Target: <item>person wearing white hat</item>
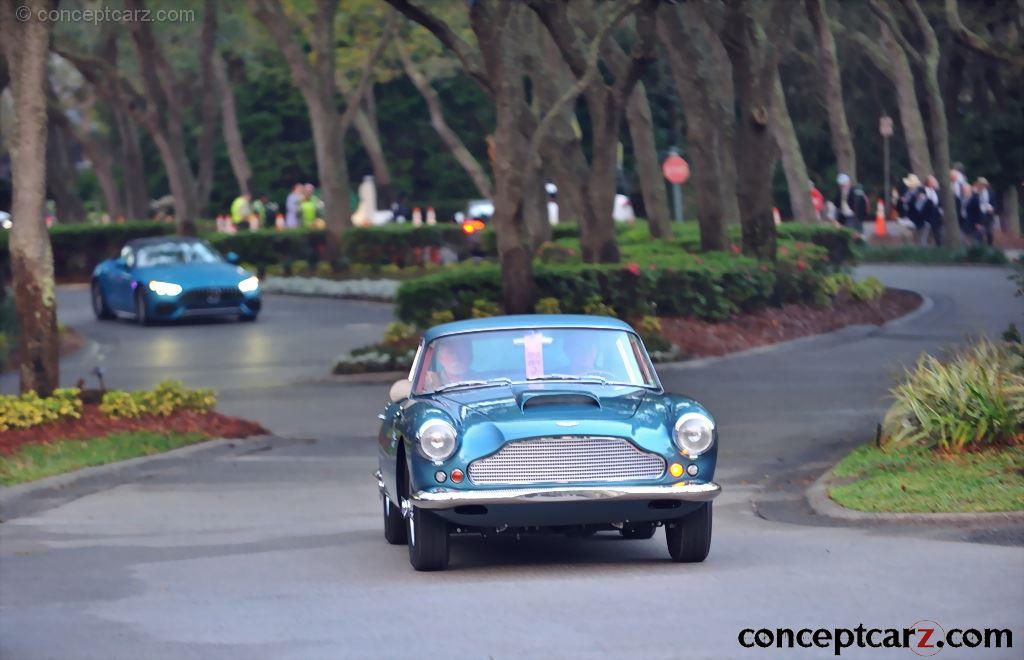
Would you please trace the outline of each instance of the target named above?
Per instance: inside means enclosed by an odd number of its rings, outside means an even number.
[[[836,209],[837,220],[843,225],[863,235],[863,224],[868,216],[868,208],[869,204],[867,196],[859,185],[855,185],[848,174],[840,172],[836,179],[839,188],[834,201]]]

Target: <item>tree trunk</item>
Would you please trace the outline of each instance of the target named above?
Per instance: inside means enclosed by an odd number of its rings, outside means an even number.
[[[198,165],[196,179],[197,212],[201,212],[207,207],[212,186],[214,149],[217,130],[218,97],[214,66],[217,23],[216,4],[213,0],[204,0],[204,15],[200,38],[199,58],[200,68],[200,134],[198,144]]]
[[[326,240],[326,255],[329,261],[335,261],[341,253],[341,235],[352,226],[349,192],[347,162],[336,110],[333,103],[333,92],[325,96],[307,100],[312,128],[317,164],[317,170],[325,208]]]
[[[1009,235],[1014,237],[1018,237],[1022,235],[1022,224],[1020,212],[1019,195],[1018,186],[1014,184],[1006,186],[1002,195],[1000,209],[1000,217],[1003,231]]]
[[[844,107],[842,82],[835,42],[829,23],[824,0],[806,0],[806,8],[818,42],[821,83],[828,119],[833,149],[839,171],[847,173],[853,180],[857,181],[855,153]]]
[[[46,167],[48,174],[46,181],[46,187],[56,206],[56,215],[60,223],[83,223],[86,219],[85,209],[76,189],[77,171],[71,157],[71,142],[70,129],[61,111],[51,103],[48,113],[48,139],[46,143]]]
[[[111,154],[111,148],[108,141],[92,133],[87,125],[75,128],[76,138],[83,148],[92,165],[92,169],[103,193],[106,213],[113,220],[124,216],[124,209],[119,188],[113,170],[113,158]]]
[[[778,68],[774,72],[773,95],[770,126],[779,152],[786,178],[793,216],[798,222],[811,223],[817,219],[811,199],[809,188],[810,182],[806,166],[788,108]]]
[[[932,166],[929,147],[916,89],[915,79],[906,55],[888,27],[881,21],[879,27],[880,38],[877,44],[871,37],[861,33],[853,33],[853,39],[869,57],[877,68],[888,77],[895,89],[900,118],[912,171],[922,177],[935,171]]]
[[[129,108],[131,103],[120,79],[102,77],[94,82],[94,86],[103,97],[113,117],[118,140],[120,167],[125,195],[125,210],[128,218],[138,220],[147,218],[149,214],[149,197],[137,125],[133,119]],[[118,61],[117,32],[105,23],[106,33],[101,41],[99,53],[101,57],[115,68]]]
[[[469,151],[459,137],[448,125],[444,117],[440,101],[436,92],[426,77],[416,66],[408,52],[400,42],[395,43],[406,74],[422,96],[428,108],[432,127],[473,182],[481,196],[488,199],[492,198],[493,193],[490,179],[483,167]]]
[[[644,86],[638,83],[629,98],[626,108],[626,117],[636,161],[636,167],[651,235],[655,238],[666,238],[670,236],[670,218],[666,188],[654,139],[653,124],[650,107]]]
[[[587,180],[584,204],[590,208],[586,215],[590,220],[585,230],[581,225],[581,250],[584,263],[617,263],[620,259],[613,215],[616,181],[618,135],[621,122],[621,108],[617,108],[610,102],[604,105],[592,98],[588,105],[592,122],[590,175]],[[599,94],[605,96],[604,89]]]
[[[15,17],[15,2],[4,2],[0,7],[0,44],[8,63],[16,129],[11,139],[13,193],[12,208],[13,226],[10,232],[9,248],[15,304],[19,325],[19,360],[20,388],[22,392],[33,391],[46,397],[59,385],[57,314],[52,250],[43,217],[45,199],[47,123],[46,63],[51,23],[37,20],[34,10],[26,22]]]
[[[697,209],[702,251],[721,251],[729,248],[726,225],[740,222],[740,212],[736,189],[737,171],[732,149],[735,140],[734,99],[731,65],[722,43],[706,20],[699,6],[689,3],[680,7],[664,6],[659,10],[658,36],[665,53],[686,116],[687,140],[691,153],[693,179],[697,194]]]
[[[243,194],[252,192],[252,169],[245,150],[243,140],[238,123],[233,87],[227,71],[227,66],[222,56],[216,52],[212,63],[217,89],[220,95],[220,106],[223,136],[228,153],[229,159],[239,192]]]
[[[738,116],[735,152],[744,253],[761,259],[774,260],[776,255],[776,235],[772,211],[773,207],[771,183],[774,163],[772,138],[768,126],[775,77],[772,72],[777,69],[777,53],[773,45],[777,38],[774,22],[776,7],[769,7],[759,26],[751,0],[733,0],[729,5],[726,32],[730,37],[724,44],[731,60]]]

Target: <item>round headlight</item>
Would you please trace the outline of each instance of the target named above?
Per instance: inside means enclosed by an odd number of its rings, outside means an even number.
[[[714,439],[714,423],[705,415],[698,413],[686,413],[677,420],[674,427],[674,439],[676,444],[682,452],[692,457],[696,457],[708,450]]]
[[[422,424],[416,434],[419,441],[421,450],[425,456],[435,461],[441,461],[446,459],[454,453],[456,442],[456,432],[453,426],[447,422],[439,419],[433,419]]]

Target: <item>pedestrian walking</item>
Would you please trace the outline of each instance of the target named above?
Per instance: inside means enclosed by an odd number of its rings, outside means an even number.
[[[302,183],[295,183],[290,194],[287,196],[285,205],[286,209],[285,218],[285,228],[298,228],[300,224],[300,208],[304,195],[303,196],[304,189]]]
[[[994,208],[991,202],[991,194],[988,181],[983,177],[978,177],[975,182],[973,188],[973,194],[968,200],[965,206],[966,220],[965,225],[968,230],[964,233],[973,241],[978,244],[992,245],[994,240]]]
[[[936,246],[942,246],[944,233],[943,216],[943,211],[940,200],[938,179],[933,175],[929,175],[926,180],[925,191],[928,202],[925,207],[926,211],[925,219],[929,226],[930,232]]]
[[[303,199],[300,204],[301,218],[303,227],[309,229],[315,227],[317,219],[318,201],[315,195],[315,189],[312,183],[306,183],[304,189]]]
[[[855,231],[863,236],[863,224],[868,216],[869,201],[861,186],[853,182],[848,174],[840,173],[836,180],[839,187],[834,202],[836,208],[837,220],[840,224]]]
[[[915,233],[915,242],[919,245],[927,245],[929,236],[930,226],[927,222],[927,209],[928,201],[927,194],[922,183],[916,174],[910,173],[902,180],[905,190],[900,199],[900,208],[902,215],[908,219],[913,224]]]
[[[964,167],[962,163],[958,162],[953,165],[949,172],[950,184],[953,192],[956,206],[958,222],[963,226],[966,215],[966,211],[965,206],[972,193],[972,189],[968,182],[964,172]]]

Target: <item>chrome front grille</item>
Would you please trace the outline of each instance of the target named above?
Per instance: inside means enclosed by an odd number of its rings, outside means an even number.
[[[469,477],[474,484],[489,485],[618,481],[661,478],[667,466],[662,456],[642,451],[625,438],[581,436],[535,438],[508,443],[495,454],[472,462],[468,468]]]

